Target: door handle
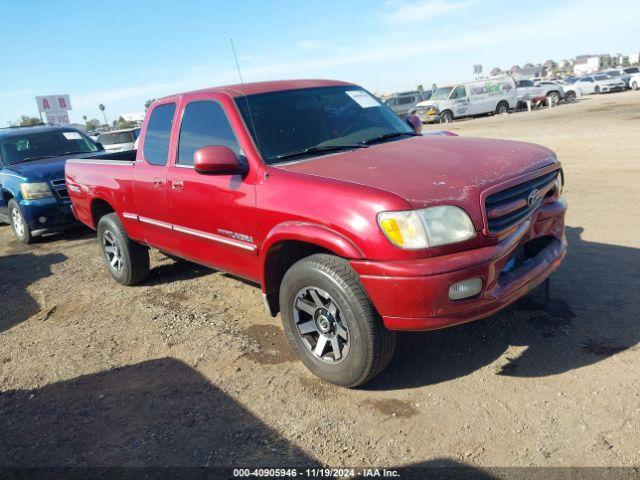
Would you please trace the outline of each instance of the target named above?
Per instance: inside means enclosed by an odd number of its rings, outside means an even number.
[[[177,191],[182,191],[183,187],[183,181],[179,180],[172,180],[171,185],[172,183],[172,190]]]
[[[160,178],[154,178],[153,183],[154,188],[163,188],[164,183],[162,179]]]

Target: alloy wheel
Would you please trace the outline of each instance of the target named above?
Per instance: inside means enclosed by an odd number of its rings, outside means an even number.
[[[102,242],[104,252],[111,267],[114,271],[118,273],[122,272],[124,265],[122,250],[117,240],[112,232],[108,230],[106,230],[103,235]]]
[[[23,220],[21,214],[17,208],[13,208],[11,212],[11,219],[13,227],[15,232],[18,237],[23,238],[25,234],[25,229]]]
[[[305,287],[299,291],[294,300],[293,310],[298,334],[299,334],[308,350],[318,359],[328,363],[337,363],[342,361],[347,357],[350,347],[350,338],[348,328],[334,299],[324,290],[314,287]]]

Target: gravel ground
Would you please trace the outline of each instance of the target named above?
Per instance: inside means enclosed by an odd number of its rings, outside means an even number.
[[[550,110],[457,122],[450,128],[465,136],[497,137],[531,141],[552,147],[563,162],[567,179],[569,256],[553,279],[549,304],[539,291],[493,318],[441,331],[400,335],[397,353],[389,369],[361,390],[347,390],[328,385],[311,376],[294,357],[278,320],[264,312],[259,288],[213,270],[171,260],[154,251],[150,279],[138,287],[122,287],[114,283],[103,268],[93,233],[85,230],[47,238],[27,248],[14,241],[8,226],[0,226],[0,465],[166,466],[170,465],[281,466],[304,465],[355,466],[444,465],[497,466],[635,466],[640,465],[640,354],[638,344],[640,337],[640,92],[629,92],[588,98]]]

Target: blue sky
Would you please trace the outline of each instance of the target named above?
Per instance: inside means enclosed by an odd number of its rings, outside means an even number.
[[[34,95],[70,93],[73,106],[71,121],[81,121],[82,116],[101,118],[97,105],[104,102],[109,120],[123,113],[142,111],[145,99],[193,89],[239,81],[228,40],[234,38],[245,82],[287,78],[332,78],[356,82],[371,90],[380,92],[415,88],[420,83],[426,85],[472,78],[472,64],[483,64],[486,72],[493,67],[570,58],[582,53],[631,53],[639,50],[640,2],[626,0],[607,4],[601,0],[538,1],[532,2],[481,0],[335,0],[119,1],[99,2],[24,0],[0,0],[0,127],[18,119],[21,114],[38,115]]]

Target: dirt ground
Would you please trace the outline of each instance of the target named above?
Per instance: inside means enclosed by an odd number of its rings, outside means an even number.
[[[138,287],[122,287],[114,283],[103,268],[93,232],[83,230],[46,239],[26,248],[14,241],[8,226],[0,226],[0,465],[131,465],[290,466],[294,465],[365,466],[437,465],[504,466],[636,466],[640,464],[640,172],[640,91],[587,98],[549,110],[456,122],[450,128],[464,136],[493,137],[532,141],[554,148],[564,165],[569,212],[567,220],[570,251],[563,267],[553,276],[548,306],[539,291],[493,318],[441,331],[401,335],[396,355],[389,369],[361,390],[346,390],[323,383],[307,372],[286,343],[279,318],[273,320],[264,312],[259,288],[214,271],[153,253],[151,278]]]

